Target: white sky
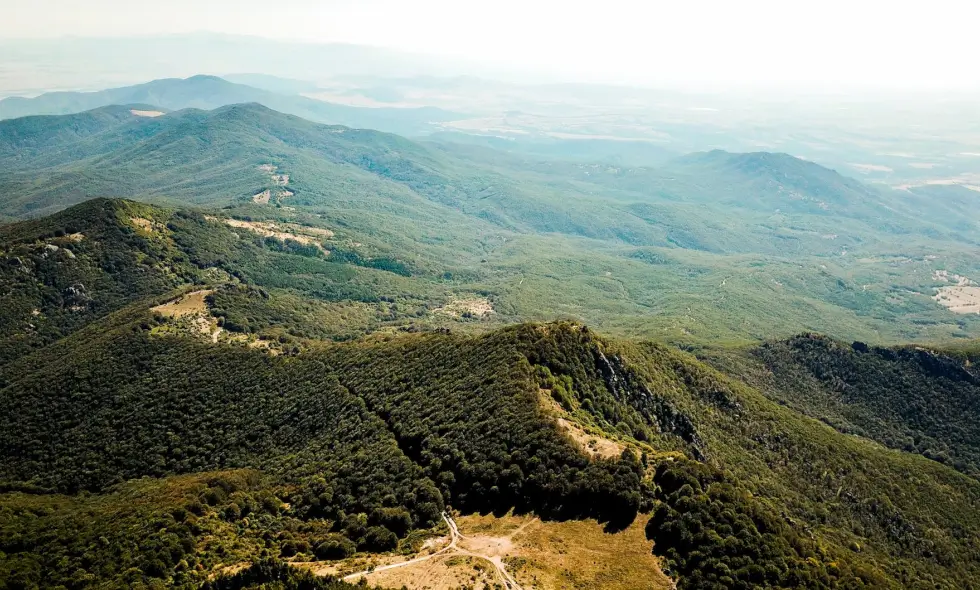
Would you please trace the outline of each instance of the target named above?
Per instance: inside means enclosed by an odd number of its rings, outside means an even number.
[[[323,42],[346,42],[460,57],[526,70],[542,70],[592,81],[638,82],[665,81],[752,85],[798,84],[894,87],[927,89],[980,87],[980,3],[976,0],[605,0],[275,0],[167,0],[163,2],[104,0],[0,0],[0,38],[139,35],[203,30]]]

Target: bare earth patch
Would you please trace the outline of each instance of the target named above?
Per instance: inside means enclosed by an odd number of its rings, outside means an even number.
[[[159,117],[165,115],[165,113],[161,111],[149,110],[139,110],[131,109],[130,111],[133,116],[154,118]]]
[[[442,307],[434,310],[437,313],[441,313],[457,317],[471,316],[483,318],[495,313],[492,305],[488,299],[484,298],[467,298],[465,299],[454,299]]]
[[[370,585],[391,588],[407,587],[412,590],[454,590],[458,588],[471,587],[481,588],[488,587],[492,588],[500,582],[493,576],[492,566],[484,560],[464,555],[452,555],[422,562],[395,569],[386,570],[366,576]]]
[[[946,270],[937,270],[933,272],[933,279],[937,281],[951,282],[960,287],[967,286],[973,286],[977,283],[964,276],[953,273]]]
[[[974,286],[948,286],[946,287],[937,288],[937,293],[933,298],[941,305],[949,309],[951,312],[959,314],[980,314],[980,287]]]
[[[152,311],[156,312],[168,317],[174,318],[197,314],[207,313],[208,308],[205,299],[209,295],[214,291],[209,290],[202,290],[189,293],[173,301],[152,308]]]
[[[252,222],[228,218],[220,220],[213,217],[207,217],[211,221],[222,221],[229,226],[248,230],[264,237],[272,237],[281,241],[291,240],[301,244],[315,246],[325,254],[330,254],[320,243],[320,239],[333,237],[333,232],[327,229],[307,227],[291,224],[278,224],[270,222]]]
[[[142,217],[133,217],[129,219],[135,227],[146,232],[152,233],[156,232],[165,231],[166,226],[158,222]]]
[[[547,390],[540,390],[540,401],[546,412],[553,417],[562,432],[572,439],[576,446],[594,458],[619,458],[626,447],[623,443],[595,434],[589,433],[580,425],[568,419],[568,412],[551,396],[551,392]]]
[[[277,202],[281,202],[284,199],[294,196],[294,192],[287,189],[290,179],[290,175],[279,173],[278,166],[271,164],[263,164],[258,166],[258,170],[268,175],[270,180],[279,190],[272,190],[268,189],[261,192],[252,197],[252,201],[258,204],[269,204],[274,197]]]

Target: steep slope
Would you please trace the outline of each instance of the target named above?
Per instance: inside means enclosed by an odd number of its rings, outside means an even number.
[[[292,92],[282,93],[231,82],[218,77],[200,75],[185,79],[168,79],[156,80],[143,84],[94,92],[58,92],[45,94],[32,98],[12,97],[0,100],[0,119],[10,119],[34,115],[61,115],[77,113],[110,105],[144,104],[174,111],[189,108],[209,110],[233,104],[254,102],[282,112],[299,116],[315,121],[358,128],[370,128],[410,135],[425,133],[432,129],[430,123],[450,120],[461,116],[438,108],[385,108],[371,109],[332,104],[304,97]]]
[[[851,574],[870,587],[970,587],[980,563],[980,553],[973,540],[979,525],[980,483],[923,457],[886,450],[871,442],[841,434],[772,401],[739,381],[723,376],[690,357],[659,345],[606,342],[565,330],[552,332],[554,342],[530,358],[546,364],[559,381],[571,376],[570,395],[560,395],[569,409],[605,422],[607,431],[636,432],[624,409],[631,408],[648,428],[679,437],[688,456],[704,458],[703,464],[669,461],[657,466],[658,501],[648,532],[655,543],[654,552],[666,556],[682,587],[765,587],[766,562],[785,538],[799,552],[815,542],[817,554],[836,565],[806,573],[814,581],[796,583],[805,587],[838,584],[832,578],[836,567],[851,568],[844,585],[858,584]],[[743,515],[749,517],[766,540],[759,545],[737,540],[746,533]],[[791,527],[800,537],[782,532],[780,522]]]
[[[820,336],[804,335],[790,340],[767,343],[753,352],[773,376],[768,389],[770,395],[805,413],[821,419],[843,432],[869,437],[890,447],[918,453],[976,477],[980,474],[980,378],[973,363],[976,358],[958,351],[936,351],[919,347],[885,348],[868,346],[859,342],[849,345]]]
[[[366,550],[388,550],[414,529],[432,527],[446,504],[468,511],[522,509],[553,517],[594,517],[617,524],[632,521],[643,500],[640,463],[632,459],[591,461],[561,436],[557,426],[539,410],[537,382],[512,337],[461,338],[442,335],[414,336],[328,347],[296,356],[271,356],[263,352],[159,335],[150,328],[157,322],[145,307],[133,307],[85,328],[45,350],[16,362],[1,394],[3,479],[67,491],[82,489],[101,491],[124,479],[178,474],[239,466],[254,466],[268,472],[274,484],[288,487],[290,517],[315,524]],[[6,544],[2,550],[31,560],[31,544]],[[150,576],[170,578],[176,559],[168,566]],[[73,570],[50,565],[62,576]],[[207,503],[220,506],[223,496]]]
[[[0,365],[35,348],[43,346],[137,299],[169,291],[181,283],[195,280],[193,271],[177,264],[178,251],[170,245],[141,230],[137,223],[153,224],[158,211],[144,204],[103,201],[94,201],[45,219],[0,227],[0,287],[2,294],[0,309]]]

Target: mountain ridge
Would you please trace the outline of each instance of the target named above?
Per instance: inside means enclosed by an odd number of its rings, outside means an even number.
[[[458,114],[432,107],[403,109],[391,108],[369,109],[329,103],[295,94],[283,94],[229,81],[214,75],[196,75],[188,78],[166,78],[137,85],[92,92],[61,92],[41,95],[33,98],[12,97],[0,100],[0,119],[10,119],[33,115],[59,115],[72,114],[114,104],[136,104],[153,105],[170,111],[191,108],[210,110],[232,104],[256,102],[285,113],[298,115],[318,122],[358,128],[375,128],[395,132],[413,134],[424,133],[430,130],[429,123],[459,118]]]

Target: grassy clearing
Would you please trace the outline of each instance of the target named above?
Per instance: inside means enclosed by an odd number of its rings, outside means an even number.
[[[164,304],[153,307],[152,311],[170,318],[178,318],[191,315],[206,314],[208,309],[206,298],[214,292],[211,290],[199,290],[184,295],[177,299]]]
[[[471,536],[478,540],[500,538],[507,539],[511,544],[501,555],[508,569],[525,589],[572,589],[649,590],[671,588],[671,581],[661,572],[658,560],[650,551],[650,542],[646,540],[644,532],[646,517],[639,518],[626,530],[613,534],[604,532],[603,527],[594,521],[544,522],[516,516],[499,517],[474,515],[460,518],[458,522],[464,535]]]

